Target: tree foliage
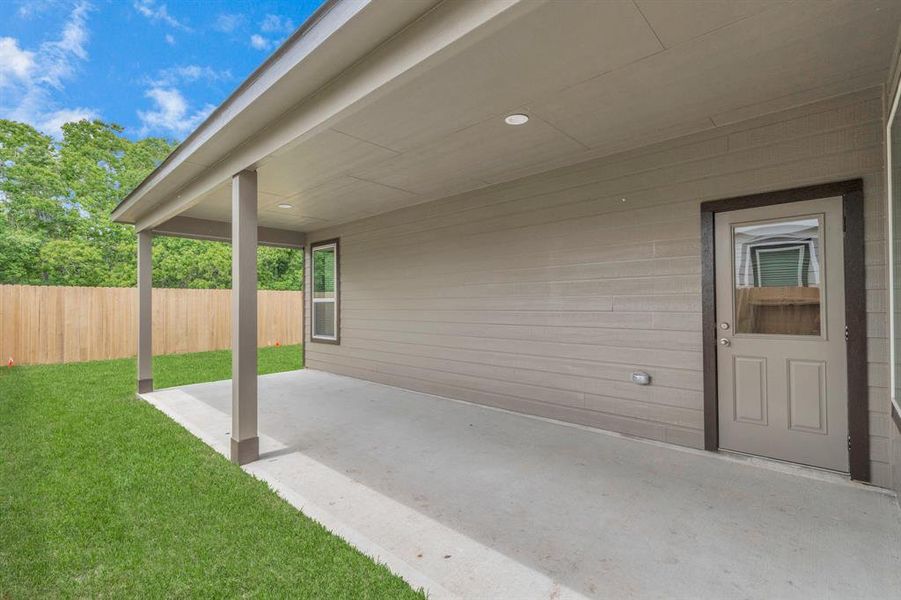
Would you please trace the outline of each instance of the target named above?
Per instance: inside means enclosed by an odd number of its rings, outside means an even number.
[[[109,213],[127,193],[139,184],[177,145],[172,141],[154,137],[133,141],[124,136],[122,127],[100,121],[83,121],[64,124],[62,140],[56,140],[23,123],[0,119],[0,283],[132,287],[136,281],[136,237],[132,227],[111,222]],[[159,237],[154,239],[153,274],[155,287],[228,288],[231,284],[231,248],[229,244]],[[301,289],[303,259],[299,251],[279,248],[260,248],[258,254],[259,284],[262,289]]]

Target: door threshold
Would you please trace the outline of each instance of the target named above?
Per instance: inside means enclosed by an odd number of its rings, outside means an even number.
[[[832,475],[838,478],[843,479],[850,480],[850,474],[846,472],[801,463],[797,463],[786,460],[728,449],[720,448],[719,452],[745,459],[762,461],[791,468],[807,470],[828,475]]]
[[[888,494],[892,491],[867,483],[850,479],[849,473],[780,460],[721,448],[715,452],[723,458],[778,472],[795,475],[811,479],[863,488]]]

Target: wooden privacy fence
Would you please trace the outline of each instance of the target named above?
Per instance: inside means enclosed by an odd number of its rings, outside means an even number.
[[[11,356],[17,364],[57,363],[129,357],[136,355],[137,313],[137,293],[135,288],[100,288],[0,285],[0,357],[4,366]],[[153,289],[153,354],[183,353],[230,348],[231,332],[231,290]],[[260,291],[258,297],[258,345],[299,344],[302,338],[303,296],[300,291]]]

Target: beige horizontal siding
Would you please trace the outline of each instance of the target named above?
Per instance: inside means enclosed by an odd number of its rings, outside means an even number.
[[[392,385],[695,447],[703,445],[700,297],[699,203],[705,200],[857,177],[865,180],[866,269],[873,476],[877,484],[889,485],[888,371],[885,216],[882,164],[882,90],[871,89],[613,156],[595,160],[312,233],[311,239],[341,238],[341,344],[310,344],[307,349],[308,366]],[[629,383],[629,374],[638,368],[652,373],[654,385],[643,387]]]

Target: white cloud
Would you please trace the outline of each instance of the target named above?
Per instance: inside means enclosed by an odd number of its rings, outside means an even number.
[[[30,77],[34,69],[35,63],[35,53],[20,48],[16,39],[9,37],[2,37],[0,40],[0,89],[17,81],[26,80]]]
[[[26,19],[54,10],[60,10],[62,6],[71,6],[71,2],[67,2],[64,0],[17,0],[19,7],[18,13],[21,18]],[[11,4],[11,0],[7,0],[6,4]]]
[[[214,29],[221,32],[229,33],[235,30],[244,20],[244,16],[240,14],[235,14],[223,13],[218,15],[213,25]]]
[[[85,46],[89,36],[86,25],[86,16],[91,7],[84,1],[76,6],[63,28],[62,36],[59,40],[43,43],[40,48],[41,64],[40,74],[41,80],[57,89],[61,88],[63,80],[72,76],[76,67],[75,59],[86,60],[88,55]]]
[[[87,15],[93,8],[86,2],[79,2],[71,12],[63,27],[59,39],[43,42],[35,52],[20,47],[18,40],[11,38],[0,38],[0,88],[4,89],[0,97],[0,116],[27,123],[47,133],[58,137],[61,133],[60,126],[67,121],[99,117],[98,112],[90,108],[82,107],[69,108],[61,107],[53,100],[52,92],[63,89],[64,83],[75,75],[81,63],[88,59],[86,47],[89,36],[87,25]]]
[[[17,11],[19,16],[24,19],[28,19],[33,16],[41,14],[53,9],[59,8],[60,0],[21,0]]]
[[[63,125],[70,122],[74,122],[84,120],[93,120],[101,118],[95,110],[80,107],[71,109],[62,109],[47,113],[42,116],[42,120],[38,125],[38,129],[45,132],[56,132],[61,131]]]
[[[166,3],[158,5],[155,0],[135,0],[133,4],[135,10],[140,14],[148,19],[153,23],[161,22],[167,24],[172,27],[186,31],[191,31],[190,27],[178,20],[169,13]]]
[[[174,134],[182,137],[194,129],[216,108],[212,105],[208,104],[195,111],[191,112],[185,98],[177,88],[171,87],[153,87],[144,94],[154,102],[155,109],[146,111],[138,111],[138,115],[142,123],[141,135],[146,135],[152,132]]]
[[[189,83],[202,80],[208,82],[227,81],[233,78],[231,71],[227,69],[221,70],[217,70],[207,66],[202,66],[194,64],[189,65],[175,66],[158,71],[156,77],[146,79],[145,82],[152,87],[170,87],[180,83]]]
[[[261,31],[269,33],[289,33],[293,31],[295,27],[293,21],[289,18],[267,13],[260,25]]]
[[[153,102],[153,109],[136,112],[142,124],[141,135],[152,133],[172,135],[182,137],[197,127],[214,109],[213,105],[207,104],[194,111],[180,89],[181,85],[202,82],[207,84],[234,79],[230,70],[217,70],[207,66],[191,64],[171,67],[158,71],[155,77],[145,79],[143,83],[148,87],[144,95]]]
[[[259,50],[270,50],[283,42],[286,34],[291,33],[295,27],[294,22],[289,18],[278,15],[271,14],[267,14],[259,25],[260,32],[252,34],[249,41],[252,48]]]
[[[166,34],[164,38],[167,44],[171,45],[175,45],[176,41],[173,35],[169,34]]]
[[[267,38],[261,35],[257,34],[253,34],[250,38],[250,45],[254,48],[258,50],[267,50],[272,46],[273,42]]]

